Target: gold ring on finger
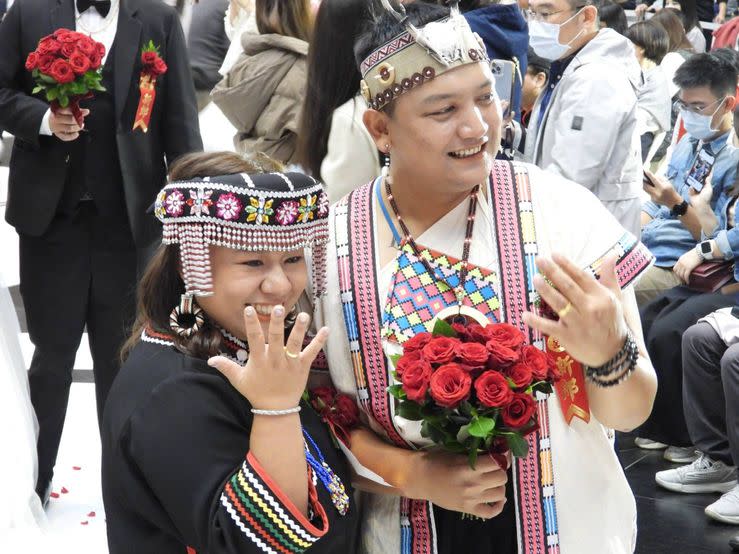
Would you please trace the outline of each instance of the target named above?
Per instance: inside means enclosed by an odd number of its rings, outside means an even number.
[[[561,319],[568,315],[572,308],[573,307],[571,302],[568,302],[566,306],[557,312],[558,317]]]
[[[299,356],[299,354],[297,354],[290,352],[286,346],[284,348],[285,355],[292,359],[297,359]]]

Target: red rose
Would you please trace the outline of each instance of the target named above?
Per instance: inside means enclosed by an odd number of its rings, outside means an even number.
[[[335,397],[335,406],[333,414],[334,420],[341,426],[347,430],[355,426],[359,420],[359,411],[356,402],[350,397],[346,395],[340,394]]]
[[[70,64],[66,61],[61,59],[56,59],[52,64],[49,70],[49,76],[53,78],[57,83],[62,84],[68,83],[74,81],[75,75]]]
[[[432,397],[438,405],[448,408],[454,408],[462,401],[468,398],[470,393],[472,381],[470,374],[463,369],[459,364],[453,363],[449,363],[436,370],[431,377],[430,384],[430,393]]]
[[[78,50],[88,57],[92,56],[96,51],[96,46],[94,41],[88,37],[83,38],[85,39],[81,39],[76,43]]]
[[[490,339],[490,335],[489,331],[492,325],[484,327],[476,323],[471,323],[466,326],[466,331],[468,336],[471,340],[479,343],[484,344]]]
[[[39,56],[38,67],[39,71],[43,73],[48,75],[50,70],[51,65],[52,65],[56,58],[53,55],[48,54]]]
[[[452,323],[451,326],[457,334],[457,338],[465,342],[469,340],[469,336],[467,331],[467,327],[465,324],[457,323]]]
[[[39,60],[40,57],[38,53],[32,51],[27,57],[25,64],[26,70],[31,71],[38,68]]]
[[[80,37],[84,37],[86,35],[72,31],[64,30],[67,32],[57,34],[55,32],[55,36],[58,41],[62,43],[76,43]]]
[[[468,343],[459,343],[456,349],[457,359],[462,363],[474,368],[481,367],[487,362],[489,355],[487,348],[482,344],[474,342]]]
[[[77,50],[75,43],[62,43],[60,51],[61,55],[69,59]]]
[[[310,394],[312,403],[317,410],[322,413],[334,404],[335,390],[331,387],[317,387],[310,390]]]
[[[56,38],[60,37],[58,36],[66,35],[72,32],[71,30],[65,28],[61,28],[56,30],[53,34],[48,36],[58,37]]]
[[[141,61],[144,66],[153,66],[158,56],[155,51],[147,51],[142,53],[141,57]]]
[[[516,388],[522,388],[527,386],[531,383],[532,375],[531,369],[525,363],[516,363],[508,368],[505,372],[506,376],[512,380]]]
[[[401,379],[405,368],[412,364],[418,363],[422,361],[422,355],[420,350],[414,350],[409,352],[405,352],[402,356],[398,361],[395,368],[396,373],[399,380]]]
[[[525,345],[522,350],[521,361],[529,367],[534,378],[538,381],[542,381],[547,379],[549,372],[549,366],[551,359],[544,352],[532,345]]]
[[[402,385],[408,399],[421,404],[425,402],[430,380],[433,370],[429,363],[420,358],[415,363],[409,364],[403,368]]]
[[[513,392],[510,388],[506,379],[503,375],[496,371],[488,370],[481,374],[477,379],[474,384],[478,400],[483,406],[490,407],[502,407],[507,405],[513,398]]]
[[[505,323],[499,323],[498,324],[488,325],[485,329],[490,340],[494,340],[501,345],[509,348],[515,350],[519,349],[525,342],[526,339],[523,333],[517,328],[512,325]]]
[[[491,369],[505,368],[519,361],[520,355],[518,351],[501,344],[495,339],[491,339],[485,344],[490,356]]]
[[[158,76],[159,75],[163,75],[167,70],[168,69],[166,64],[161,58],[157,58],[154,64],[153,69],[154,74]]]
[[[91,66],[90,61],[84,54],[79,51],[77,51],[70,57],[69,62],[74,72],[78,75],[82,75],[89,70]]]
[[[95,42],[96,53],[102,58],[105,54],[106,50],[105,45],[99,42]]]
[[[102,63],[102,56],[97,52],[95,52],[90,58],[90,65],[92,70],[95,70],[99,69]]]
[[[37,51],[40,55],[53,55],[59,53],[62,46],[60,42],[52,38],[48,38],[40,42],[38,46]]]
[[[443,337],[433,337],[423,348],[422,352],[424,357],[429,363],[436,364],[444,364],[453,360],[457,346],[460,342],[457,338]]]
[[[520,393],[514,393],[512,401],[503,409],[501,413],[503,422],[506,426],[512,429],[520,428],[529,423],[536,409],[536,402],[531,395]]]
[[[432,333],[423,332],[415,335],[403,344],[403,349],[404,353],[408,353],[417,350],[421,350],[432,338]]]

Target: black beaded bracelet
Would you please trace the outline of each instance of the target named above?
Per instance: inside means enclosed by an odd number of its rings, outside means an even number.
[[[627,379],[633,372],[636,369],[639,355],[638,345],[629,330],[624,345],[614,357],[603,365],[596,367],[585,366],[585,377],[591,382],[600,387],[610,387],[618,385]],[[614,380],[607,378],[617,376]]]

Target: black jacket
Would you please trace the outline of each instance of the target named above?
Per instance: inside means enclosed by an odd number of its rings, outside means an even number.
[[[196,104],[183,33],[175,11],[159,0],[121,0],[113,55],[115,63],[114,88],[116,127],[109,129],[115,136],[121,168],[125,199],[125,207],[137,246],[143,249],[159,237],[161,226],[147,211],[165,182],[167,165],[182,154],[202,150]],[[64,187],[72,143],[66,143],[53,136],[39,136],[39,128],[49,104],[40,96],[32,96],[33,80],[25,65],[26,56],[36,48],[40,39],[59,28],[75,29],[75,13],[73,0],[25,0],[15,2],[0,25],[0,127],[16,136],[11,159],[6,219],[21,233],[33,236],[42,236],[54,217]],[[139,98],[140,50],[150,40],[154,41],[169,70],[157,80],[155,101],[148,132],[132,129]]]

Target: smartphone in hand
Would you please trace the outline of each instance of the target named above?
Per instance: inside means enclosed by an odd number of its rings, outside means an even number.
[[[643,185],[646,186],[654,187],[655,186],[653,182],[649,176],[646,172],[643,172]]]

